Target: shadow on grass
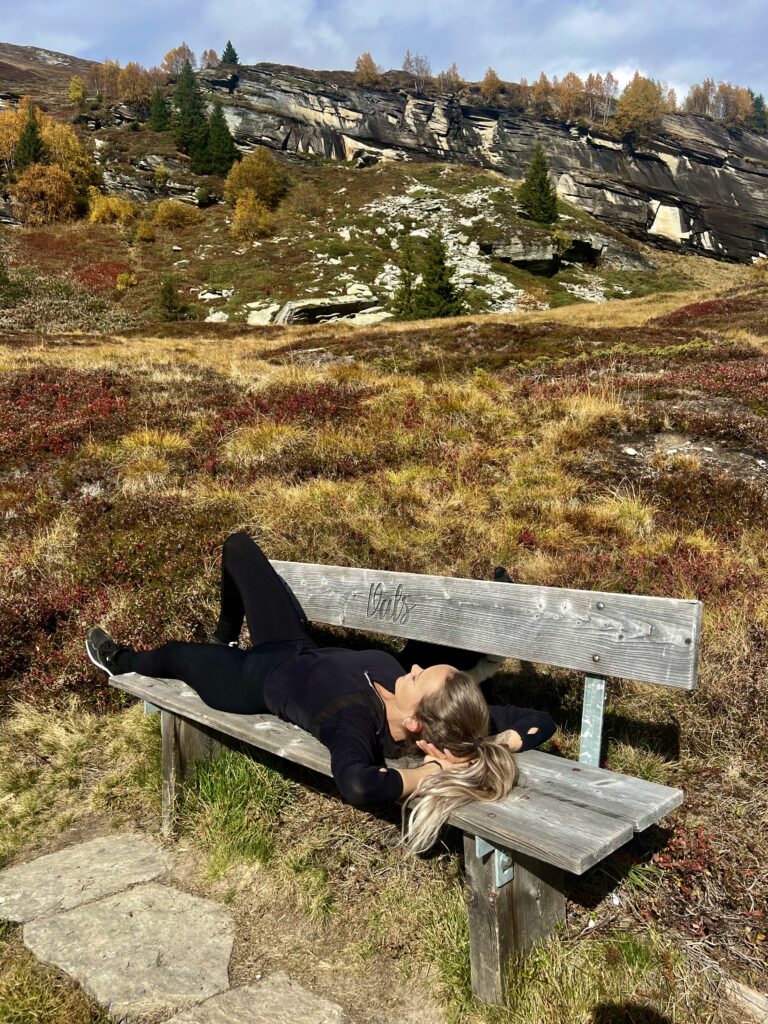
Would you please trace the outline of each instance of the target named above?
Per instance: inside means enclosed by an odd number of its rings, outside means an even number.
[[[594,1007],[591,1012],[590,1024],[672,1024],[672,1019],[649,1006],[634,1002],[628,1003],[604,1002]]]

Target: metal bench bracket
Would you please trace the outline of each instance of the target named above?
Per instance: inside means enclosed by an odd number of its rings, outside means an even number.
[[[587,675],[585,678],[579,756],[579,762],[597,767],[599,767],[605,693],[605,677]]]
[[[508,851],[500,849],[479,836],[475,836],[475,848],[477,857],[482,858],[489,854],[493,857],[494,869],[494,880],[496,889],[500,889],[514,878],[514,862],[512,856]]]

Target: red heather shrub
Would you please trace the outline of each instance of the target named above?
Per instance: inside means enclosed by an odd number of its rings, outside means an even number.
[[[37,590],[6,590],[0,597],[0,636],[4,637],[0,652],[0,680],[24,671],[34,656],[44,637],[54,635],[68,618],[91,598],[89,589],[79,584],[68,584],[55,588],[43,585]]]
[[[73,371],[55,367],[47,367],[11,374],[0,386],[0,465],[22,462],[33,465],[43,459],[64,455],[94,435],[120,436],[127,407],[127,388],[117,374],[109,373]]]
[[[266,416],[275,423],[297,422],[310,426],[314,424],[327,422],[346,423],[360,419],[363,400],[372,394],[371,390],[351,387],[342,383],[328,381],[298,386],[287,384],[280,384],[270,388],[268,392],[254,397],[252,404],[253,410]]]
[[[689,304],[651,321],[653,325],[667,325],[671,326],[693,324],[699,324],[703,321],[720,320],[726,317],[730,318],[752,312],[763,308],[764,304],[759,298],[736,297],[729,299],[716,299]]]
[[[743,402],[768,403],[768,358],[761,356],[756,358],[735,360],[718,363],[698,363],[672,370],[664,374],[657,384],[681,388],[695,387],[714,395],[730,397]]]
[[[131,268],[125,263],[106,261],[77,269],[74,275],[78,282],[88,288],[98,291],[111,291],[115,290],[118,276],[125,273],[129,273]]]

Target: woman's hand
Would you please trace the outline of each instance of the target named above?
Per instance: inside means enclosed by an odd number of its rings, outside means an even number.
[[[426,757],[439,763],[441,770],[449,770],[466,767],[475,759],[474,757],[462,758],[456,757],[453,753],[446,749],[442,750],[433,744],[425,740],[417,740],[416,744]]]

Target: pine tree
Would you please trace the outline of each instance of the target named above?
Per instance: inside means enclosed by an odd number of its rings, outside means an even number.
[[[174,94],[174,115],[173,120],[174,136],[177,147],[184,153],[191,154],[193,148],[199,150],[201,141],[200,136],[206,127],[206,117],[202,96],[190,62],[186,60],[178,77]]]
[[[750,88],[749,93],[751,98],[752,108],[752,114],[749,123],[754,131],[764,134],[768,133],[768,113],[765,100],[762,94],[757,94]]]
[[[439,231],[436,230],[428,237],[421,283],[413,289],[412,300],[412,318],[417,319],[457,316],[463,312],[464,304],[461,295],[453,283],[451,273],[447,265],[447,251]]]
[[[27,121],[19,137],[14,154],[14,165],[16,173],[20,174],[32,164],[42,164],[48,162],[48,154],[40,133],[35,107],[30,105]]]
[[[157,85],[153,92],[149,114],[148,125],[151,130],[158,132],[168,131],[171,120],[169,106],[162,89]]]
[[[519,193],[519,198],[523,208],[533,220],[542,223],[551,223],[557,219],[557,199],[555,190],[550,181],[548,173],[548,167],[542,146],[538,143],[534,150],[532,161]]]
[[[160,289],[157,300],[156,311],[158,320],[164,322],[186,320],[191,318],[191,311],[190,307],[179,294],[177,278],[173,276],[166,276],[161,279]]]
[[[239,58],[237,53],[230,40],[228,40],[221,57],[221,62],[224,64],[230,64],[239,65]]]
[[[410,225],[406,224],[406,234],[401,245],[399,265],[400,273],[399,283],[392,299],[392,309],[395,314],[409,320],[413,314],[413,298],[415,275],[413,245],[408,233]]]
[[[206,155],[208,169],[204,173],[219,175],[223,176],[227,174],[238,156],[238,152],[228,126],[223,110],[221,101],[216,100],[208,124]]]
[[[208,147],[209,141],[209,123],[207,117],[198,128],[193,141],[188,151],[190,158],[190,170],[193,174],[202,175],[206,175],[210,173],[209,166]]]

